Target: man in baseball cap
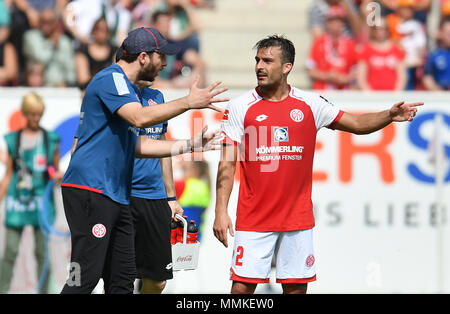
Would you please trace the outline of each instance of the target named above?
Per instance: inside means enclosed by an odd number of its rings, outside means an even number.
[[[122,55],[136,55],[142,52],[152,52],[154,51],[165,54],[176,54],[179,49],[173,44],[168,43],[168,41],[161,35],[159,31],[153,28],[147,27],[142,27],[134,30],[129,33],[127,37],[123,42],[121,46],[118,50],[116,57],[116,62],[121,59]]]
[[[149,138],[139,130],[164,122],[191,109],[202,109],[207,108],[223,112],[212,104],[228,101],[228,98],[215,97],[226,91],[226,87],[215,89],[221,84],[217,81],[204,89],[198,88],[198,79],[194,81],[187,96],[168,102],[143,106],[141,92],[135,84],[139,81],[152,81],[166,64],[165,53],[176,53],[176,49],[165,40],[157,30],[150,28],[138,28],[129,33],[118,52],[117,62],[97,73],[88,84],[81,107],[80,122],[76,132],[70,162],[61,184],[65,214],[71,233],[71,267],[68,280],[60,293],[78,293],[89,294],[103,277],[105,293],[133,293],[136,272],[133,218],[129,209],[135,157],[146,158],[161,158],[184,153],[217,149],[214,134],[206,135],[206,128],[196,136],[186,140],[166,141]]]
[[[179,50],[175,45],[168,42],[161,34],[158,30],[148,27],[141,27],[130,32],[119,48],[116,54],[116,62],[123,60],[130,63],[135,61],[140,53],[145,52],[150,56],[152,62],[148,67],[144,68],[141,74],[137,80],[153,82],[158,72],[163,69],[161,68],[167,65],[165,61],[165,55],[169,55],[176,54]],[[154,63],[158,63],[155,59],[162,58],[162,67],[157,67]],[[154,58],[151,53],[157,52],[157,58]]]

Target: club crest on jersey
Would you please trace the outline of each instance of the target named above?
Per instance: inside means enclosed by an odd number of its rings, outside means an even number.
[[[151,105],[156,105],[157,103],[152,99],[148,99],[148,104]]]
[[[284,142],[289,141],[288,127],[273,127],[273,137],[275,142]]]
[[[303,112],[299,109],[294,109],[290,112],[290,116],[291,118],[294,122],[299,122],[303,121],[304,117],[304,116]]]

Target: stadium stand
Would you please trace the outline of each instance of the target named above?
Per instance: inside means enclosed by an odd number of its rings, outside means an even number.
[[[227,87],[234,88],[253,88],[256,82],[254,71],[254,58],[255,52],[252,48],[256,42],[266,36],[276,33],[285,35],[292,40],[296,47],[296,64],[290,78],[290,84],[306,89],[310,85],[304,69],[304,63],[307,57],[311,40],[307,27],[307,10],[313,1],[309,0],[296,1],[282,0],[273,1],[267,0],[249,0],[245,1],[235,0],[217,1],[215,10],[199,10],[198,14],[202,24],[201,39],[201,51],[207,65],[209,81],[222,80]]]

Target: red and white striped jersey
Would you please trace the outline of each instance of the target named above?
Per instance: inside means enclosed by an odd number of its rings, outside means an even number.
[[[285,231],[311,229],[314,225],[313,207],[311,197],[313,161],[317,131],[324,126],[332,128],[332,124],[340,119],[343,113],[321,96],[315,93],[290,87],[289,96],[283,100],[276,102],[263,99],[257,88],[247,92],[229,103],[223,117],[221,128],[224,143],[239,145],[240,151],[239,161],[241,166],[239,195],[236,218],[236,230],[247,231]]]

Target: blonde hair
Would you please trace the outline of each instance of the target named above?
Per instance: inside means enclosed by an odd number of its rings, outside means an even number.
[[[35,92],[28,92],[23,98],[21,106],[21,111],[23,115],[25,115],[31,112],[41,111],[41,114],[43,114],[45,109],[45,105],[43,101],[42,97]]]

